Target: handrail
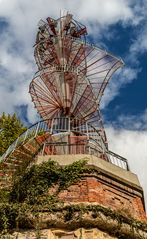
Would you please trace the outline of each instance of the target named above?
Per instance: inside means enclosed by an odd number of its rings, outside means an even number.
[[[111,159],[112,159],[112,157],[114,158],[118,158],[117,159],[121,161],[119,162],[123,162],[124,165],[125,163],[126,167],[125,169],[129,171],[130,169],[129,170],[129,165],[127,159],[111,151],[108,151],[108,153],[111,157],[112,156]]]
[[[106,147],[104,142],[98,130],[94,128],[91,124],[85,122],[85,121],[74,118],[75,119],[71,119],[68,117],[59,117],[57,118],[42,120],[36,123],[29,127],[26,131],[19,135],[19,136],[9,147],[2,156],[2,161],[5,160],[6,157],[15,150],[15,148],[22,144],[27,140],[33,138],[34,138],[39,134],[43,132],[48,132],[52,135],[52,131],[59,131],[64,132],[68,131],[69,132],[78,132],[84,134],[84,131],[82,127],[83,125],[85,128],[85,135],[87,135],[87,127],[88,125],[88,131],[89,135],[91,135],[90,137],[93,137],[93,140],[96,140],[95,138],[97,136],[97,140],[98,140]],[[72,126],[71,128],[72,122],[73,124],[76,120],[76,127]],[[95,137],[91,134],[95,131],[96,135]],[[70,126],[69,124],[68,122],[70,122]],[[90,127],[91,130],[89,130]]]
[[[128,171],[130,170],[129,167],[129,165],[127,159],[109,150],[108,149],[105,153],[105,160],[112,164],[113,164],[119,167]],[[94,155],[98,156],[98,152],[99,153],[96,148],[94,148],[89,145],[90,149],[93,149],[90,151],[92,155]]]
[[[66,132],[70,134],[70,132],[76,133],[79,134],[79,138],[83,136],[87,136],[87,138],[85,138],[85,142],[81,148],[80,147],[80,143],[84,140],[81,138],[81,142],[75,143],[77,144],[67,142],[63,145],[60,140],[60,139],[53,143],[53,142],[50,143],[45,141],[41,143],[43,143],[43,145],[47,144],[51,145],[51,144],[56,146],[57,147],[63,146],[66,147],[70,146],[72,148],[72,147],[77,147],[77,149],[75,148],[75,152],[81,152],[84,154],[90,154],[94,155],[98,157],[103,157],[103,159],[122,168],[126,170],[130,170],[129,169],[128,163],[126,159],[118,155],[113,152],[108,150],[107,146],[100,134],[98,129],[95,129],[95,127],[88,123],[82,120],[75,119],[71,119],[68,117],[59,117],[61,118],[57,118],[42,120],[36,123],[30,127],[15,140],[9,147],[3,155],[2,154],[1,161],[5,162],[9,156],[10,155],[14,152],[17,147],[26,143],[31,142],[31,140],[38,138],[36,137],[48,133],[49,135],[56,136],[60,136],[60,133],[64,135]],[[70,155],[70,149],[66,148],[66,154],[68,151]],[[74,149],[71,150],[71,152],[74,152]],[[61,151],[62,153],[62,148]]]
[[[107,150],[104,154],[99,152],[97,149],[91,146],[91,142],[87,140],[87,143],[81,143],[75,144],[77,143],[58,142],[54,142],[48,143],[50,142],[45,142],[42,147],[42,149],[39,154],[43,156],[46,155],[46,151],[50,151],[50,155],[54,155],[54,148],[56,145],[56,151],[57,149],[56,155],[69,154],[89,154],[99,157],[97,158],[101,158],[106,161],[123,169],[129,171],[129,166],[127,160],[119,155],[111,151]],[[57,152],[60,151],[60,153]]]

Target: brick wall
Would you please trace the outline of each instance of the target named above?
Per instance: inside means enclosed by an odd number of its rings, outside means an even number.
[[[59,198],[61,199],[65,202],[79,203],[86,202],[93,203],[97,203],[104,206],[123,211],[126,214],[142,220],[146,220],[145,214],[142,201],[140,197],[141,196],[135,195],[135,191],[131,191],[129,187],[124,186],[124,190],[122,185],[117,183],[117,186],[114,186],[112,181],[108,182],[100,181],[98,178],[94,177],[87,177],[76,184],[75,184],[71,186],[67,189],[61,192],[60,191]]]

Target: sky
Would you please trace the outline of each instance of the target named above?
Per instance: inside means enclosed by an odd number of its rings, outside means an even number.
[[[37,70],[33,55],[33,47],[35,40],[37,28],[37,24],[40,19],[45,19],[49,16],[54,18],[58,18],[60,14],[60,10],[67,11],[73,14],[75,19],[87,26],[88,34],[88,40],[92,43],[122,58],[125,64],[123,68],[115,73],[105,91],[101,104],[101,109],[110,149],[128,159],[131,171],[137,174],[144,189],[146,202],[147,205],[147,98],[146,94],[147,90],[147,30],[147,0],[125,0],[53,0],[0,0],[0,112],[12,113],[16,112],[25,124],[30,125],[37,121],[38,117],[31,101],[31,98],[28,92],[30,83],[34,74]]]

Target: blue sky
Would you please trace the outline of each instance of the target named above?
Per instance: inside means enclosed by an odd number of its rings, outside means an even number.
[[[126,65],[114,75],[109,84],[102,99],[101,106],[109,143],[109,147],[117,153],[122,155],[128,159],[132,171],[138,174],[141,183],[145,190],[145,195],[147,199],[147,174],[146,176],[147,167],[147,98],[146,94],[147,90],[147,16],[147,2],[134,0],[54,0],[54,4],[49,0],[0,0],[0,95],[0,115],[4,110],[7,114],[17,112],[18,115],[25,123],[32,124],[38,120],[38,117],[32,103],[28,91],[30,82],[37,69],[33,56],[33,46],[35,39],[38,21],[49,16],[58,19],[61,9],[67,10],[73,14],[74,18],[86,25],[89,33],[89,41],[111,52],[115,55],[121,57]]]
[[[126,116],[135,116],[139,118],[144,112],[146,110],[147,104],[146,89],[147,91],[147,81],[146,77],[147,73],[147,52],[145,51],[138,54],[135,62],[128,58],[128,52],[130,47],[135,41],[137,36],[140,32],[139,26],[133,27],[135,26],[124,26],[120,23],[116,23],[108,29],[113,32],[116,37],[114,38],[107,39],[107,36],[102,38],[102,40],[106,45],[107,49],[110,49],[115,55],[119,56],[123,59],[125,64],[124,68],[129,67],[135,68],[138,72],[137,76],[135,75],[134,79],[132,79],[131,83],[126,84],[122,84],[118,94],[108,104],[103,110],[104,117],[106,122],[110,122],[112,121],[119,127],[124,127],[124,125],[118,122],[119,116],[123,114]],[[144,21],[141,22],[142,26],[143,26]],[[144,124],[140,129],[145,126]],[[130,126],[127,127],[130,128]]]

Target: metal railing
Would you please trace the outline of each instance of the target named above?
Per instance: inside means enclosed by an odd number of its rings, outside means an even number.
[[[89,124],[83,121],[77,119],[65,118],[55,118],[53,119],[43,120],[33,125],[29,128],[14,141],[9,147],[5,153],[1,156],[1,161],[6,161],[9,156],[14,152],[16,148],[27,143],[33,143],[33,139],[39,140],[43,137],[43,141],[41,142],[42,148],[40,152],[41,156],[46,154],[51,155],[58,154],[56,155],[67,154],[91,154],[103,159],[124,169],[129,171],[129,167],[126,159],[108,150],[107,146],[98,130]]]
[[[10,154],[19,146],[23,144],[27,141],[32,139],[39,135],[44,135],[42,134],[48,133],[49,135],[67,132],[71,132],[80,134],[81,135],[85,135],[89,138],[93,139],[101,149],[102,151],[106,151],[106,146],[99,132],[99,131],[89,124],[81,120],[68,118],[55,118],[51,119],[43,120],[33,125],[29,128],[23,133],[13,142],[2,156],[2,160],[6,160],[4,159]]]
[[[90,152],[88,151],[89,147],[85,144],[69,144],[65,142],[63,143],[44,143],[42,149],[39,154],[43,156],[46,155],[59,155],[76,154],[87,154]]]
[[[129,167],[127,159],[113,152],[108,150],[107,151],[106,150],[104,154],[100,154],[99,150],[98,152],[97,149],[90,146],[89,145],[90,149],[90,151],[89,149],[90,154],[94,155],[103,159],[119,167],[128,171],[129,171]]]
[[[44,143],[42,149],[39,154],[40,155],[44,156],[47,155],[66,155],[71,154],[75,155],[76,154],[88,154],[93,155],[106,161],[119,167],[128,171],[129,171],[129,166],[127,160],[119,155],[118,155],[113,152],[108,150],[103,153],[101,152],[97,149],[92,147],[92,145],[88,141],[83,144],[68,144],[67,142],[57,143]]]
[[[109,157],[109,159],[111,163],[116,165],[128,171],[129,171],[129,165],[127,159],[111,151],[108,151],[107,154]]]

